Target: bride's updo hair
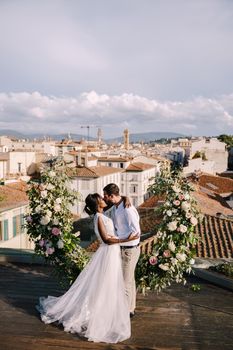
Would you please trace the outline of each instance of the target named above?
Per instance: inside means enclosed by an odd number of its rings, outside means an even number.
[[[86,197],[85,202],[86,205],[85,205],[84,209],[87,214],[90,215],[96,214],[98,206],[98,203],[101,198],[101,196],[97,193],[93,193],[95,194],[90,194]]]

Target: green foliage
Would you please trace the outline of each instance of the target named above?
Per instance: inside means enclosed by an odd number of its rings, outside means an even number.
[[[229,148],[233,147],[233,135],[229,135],[223,134],[219,136],[218,139],[223,142],[226,143],[228,148]]]
[[[210,267],[210,270],[212,270],[223,274],[229,277],[233,278],[233,263],[229,263],[225,262],[227,263],[219,264],[220,265]]]
[[[192,158],[192,159],[201,158],[203,159],[201,160],[207,160],[207,158],[205,152],[196,151],[196,152]]]
[[[136,271],[136,278],[139,289],[144,292],[148,289],[160,291],[164,288],[170,286],[172,282],[181,283],[186,283],[184,276],[185,273],[191,273],[194,262],[195,248],[198,238],[194,232],[194,228],[200,218],[195,201],[191,195],[193,187],[186,179],[181,176],[181,172],[176,169],[173,172],[168,169],[164,169],[159,176],[156,177],[153,185],[149,189],[152,194],[157,195],[165,195],[166,201],[156,211],[158,215],[163,216],[160,224],[155,228],[156,236],[156,240],[152,248],[151,254],[142,254],[139,260]]]
[[[196,292],[201,290],[201,288],[200,284],[192,284],[191,289],[192,291]]]
[[[73,227],[73,220],[70,208],[79,197],[78,193],[70,189],[69,183],[70,181],[67,175],[67,170],[63,162],[55,163],[52,168],[42,171],[39,182],[30,181],[27,193],[29,198],[29,212],[26,218],[26,224],[27,232],[30,237],[30,239],[34,241],[36,254],[42,256],[55,267],[55,270],[63,282],[66,281],[72,283],[85,266],[88,261],[88,257],[86,253],[79,245],[80,241],[77,235],[72,233]]]

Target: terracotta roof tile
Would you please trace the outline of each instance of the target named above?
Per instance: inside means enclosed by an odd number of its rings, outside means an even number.
[[[102,166],[98,166],[94,167],[90,167],[91,170],[95,172],[98,176],[102,176],[116,173],[123,172],[124,170],[124,169],[112,167]]]
[[[130,171],[134,171],[134,172],[136,171],[141,172],[141,171],[154,168],[154,165],[143,163],[138,162],[136,163],[131,163],[125,170],[126,172]]]
[[[116,157],[98,157],[98,161],[103,162],[101,161],[105,162],[107,161],[110,162],[127,162],[131,159],[126,158]]]
[[[197,225],[195,232],[200,236],[200,240],[197,246],[196,253],[196,257],[201,257],[208,258],[206,257],[215,258],[233,258],[233,220],[228,219],[224,219],[209,215],[205,215],[204,219],[202,223]]]
[[[233,191],[233,179],[230,179],[225,177],[209,175],[205,174],[206,175],[200,175],[198,178],[198,183],[199,185],[208,189],[213,192],[220,194],[227,193],[232,193]]]
[[[96,173],[96,172],[87,167],[83,166],[84,167],[79,166],[81,167],[69,168],[68,173],[69,176],[74,177],[80,177],[95,178],[99,177]]]
[[[0,211],[6,210],[14,207],[18,205],[24,205],[28,203],[28,198],[26,193],[27,185],[26,183],[21,181],[21,182],[14,183],[0,186],[0,196],[4,200],[0,201]]]
[[[76,176],[77,177],[87,177],[96,178],[107,175],[116,173],[123,172],[124,170],[119,168],[102,166],[85,167],[84,165],[83,167],[79,166],[81,167],[70,168],[68,171],[68,175],[72,177]]]

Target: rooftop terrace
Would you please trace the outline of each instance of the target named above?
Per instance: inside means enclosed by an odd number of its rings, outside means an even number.
[[[54,325],[46,325],[41,322],[35,307],[39,296],[53,295],[58,296],[64,292],[51,274],[51,267],[42,265],[2,262],[0,266],[0,309],[1,313],[0,324],[0,350],[7,350],[77,350],[88,349],[145,350],[156,349],[163,350],[167,349],[198,350],[206,349],[217,350],[232,350],[233,336],[233,311],[232,292],[193,277],[189,278],[188,283],[185,287],[180,285],[175,285],[159,294],[151,292],[144,296],[138,293],[137,304],[137,314],[132,320],[132,335],[130,339],[122,343],[113,345],[101,343],[93,343],[80,338],[76,335],[63,332],[62,326]],[[194,292],[189,288],[193,283],[198,283],[202,286],[200,292]]]

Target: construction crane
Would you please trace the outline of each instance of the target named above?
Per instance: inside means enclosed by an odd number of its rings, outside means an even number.
[[[86,128],[87,130],[87,141],[89,141],[90,135],[90,128],[93,128],[91,127],[95,128],[99,128],[101,126],[95,125],[82,125],[81,128]]]

